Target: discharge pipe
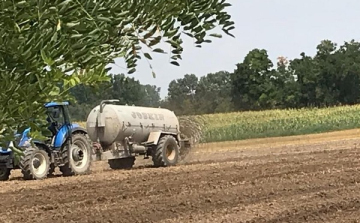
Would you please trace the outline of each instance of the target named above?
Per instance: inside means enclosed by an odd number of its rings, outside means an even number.
[[[113,102],[119,102],[119,100],[117,99],[113,99],[109,100],[102,100],[100,104],[100,113],[104,112],[103,111],[103,107],[105,106],[105,104],[115,103]]]

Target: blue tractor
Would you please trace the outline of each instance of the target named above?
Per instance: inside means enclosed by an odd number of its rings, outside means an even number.
[[[7,142],[7,146],[5,148],[1,147],[0,148],[0,181],[5,181],[9,179],[11,169],[17,168],[20,157],[16,156],[17,155],[13,152],[14,146],[14,145],[19,139],[21,135],[19,134],[15,134],[15,141]],[[26,129],[23,134],[24,136],[26,133]]]
[[[24,153],[17,160],[14,156],[12,150],[4,150],[0,151],[0,180],[8,180],[11,169],[21,169],[24,180],[43,179],[53,174],[57,166],[64,176],[81,175],[90,173],[92,149],[92,145],[85,129],[77,124],[71,122],[68,108],[69,102],[49,102],[44,105],[48,118],[49,125],[48,129],[52,132],[46,141],[32,140],[29,136],[30,128],[26,129],[23,133],[18,146]]]

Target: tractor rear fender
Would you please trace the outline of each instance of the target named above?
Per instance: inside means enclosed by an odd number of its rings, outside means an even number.
[[[84,134],[88,134],[87,133],[86,129],[80,126],[78,127],[72,128],[72,134],[80,133]]]
[[[67,126],[62,126],[64,127],[61,127],[54,139],[53,142],[53,147],[56,149],[60,149],[61,147],[68,137],[69,137],[68,132]],[[71,126],[71,134],[80,132],[86,134],[88,134],[87,133],[86,129],[77,124],[73,123]]]
[[[51,148],[44,142],[37,140],[33,140],[33,142],[39,149],[44,150],[48,153],[49,157],[51,157]]]
[[[179,144],[180,141],[179,134],[173,132],[157,131],[153,131],[155,132],[150,132],[150,133],[146,142],[142,143],[143,145],[148,146],[153,145],[157,145],[160,138],[165,135],[171,135],[175,137]]]

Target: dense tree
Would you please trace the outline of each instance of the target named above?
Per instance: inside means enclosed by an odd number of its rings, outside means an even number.
[[[154,86],[156,85],[151,85],[147,84],[142,86],[143,95],[140,101],[139,105],[143,106],[152,107],[159,107],[161,102],[160,93],[161,88]]]
[[[221,71],[214,73],[210,73],[205,76],[201,77],[197,85],[196,92],[195,96],[197,104],[196,111],[198,114],[209,113],[227,112],[232,111],[233,107],[231,99],[231,84],[230,73],[226,71]]]
[[[188,79],[186,75],[182,79],[174,80],[169,87],[169,94],[165,104],[181,114],[197,114],[221,112],[235,110],[254,110],[280,108],[292,108],[333,106],[343,104],[354,104],[360,102],[360,43],[354,41],[346,42],[341,47],[329,40],[324,40],[316,46],[317,52],[313,57],[301,53],[299,58],[288,60],[284,57],[279,57],[275,68],[265,49],[255,49],[249,52],[241,63],[238,64],[233,73],[219,72],[202,77],[196,82],[196,76],[192,76],[191,86],[195,86],[190,97],[196,100],[185,100],[190,91],[183,79]]]
[[[195,114],[194,101],[195,100],[194,95],[195,95],[198,82],[198,77],[194,74],[187,74],[182,78],[177,79],[170,82],[168,90],[168,104],[167,106],[173,110],[177,111],[178,114]]]
[[[230,16],[224,10],[229,4],[222,0],[200,0],[194,1],[172,0],[168,1],[154,0],[140,0],[110,1],[106,0],[90,1],[59,0],[27,1],[17,1],[3,0],[0,7],[0,73],[1,77],[0,86],[2,90],[0,97],[0,129],[4,129],[5,140],[11,138],[13,129],[20,123],[31,126],[35,131],[44,119],[42,109],[43,102],[56,99],[63,100],[70,98],[69,89],[78,84],[90,85],[100,81],[108,81],[105,66],[113,62],[114,58],[123,57],[127,62],[128,73],[134,73],[137,59],[141,58],[140,53],[150,60],[152,55],[143,51],[141,46],[146,45],[154,52],[165,52],[161,49],[156,47],[161,40],[172,47],[171,63],[178,66],[177,59],[181,59],[182,47],[182,35],[183,29],[188,36],[193,37],[198,45],[204,42],[210,42],[207,38],[210,31],[218,24],[223,31],[230,35],[229,30],[234,28]],[[211,36],[219,37],[218,33]]]
[[[270,59],[268,58],[267,51],[263,49],[254,49],[247,54],[243,62],[237,65],[237,67],[231,76],[232,89],[233,101],[237,109],[244,110],[248,110],[265,108],[269,108],[273,104],[272,99],[272,92],[274,87],[271,81],[270,81],[274,74],[273,65]]]
[[[107,83],[94,85],[99,89],[103,87],[101,97],[89,88],[85,89],[78,87],[79,92],[75,94],[79,102],[100,100],[106,96],[119,98],[125,103],[155,107],[159,105],[173,110],[178,115],[201,114],[245,110],[254,110],[280,108],[298,108],[314,106],[318,107],[360,103],[360,43],[354,41],[346,42],[340,47],[328,40],[324,40],[318,45],[316,54],[312,57],[301,52],[300,57],[290,60],[284,57],[279,57],[275,67],[264,49],[255,49],[249,52],[242,62],[238,64],[234,72],[221,71],[208,74],[199,78],[194,74],[186,74],[181,78],[172,81],[169,85],[167,98],[160,100],[158,87],[149,85],[144,85],[133,79],[120,75],[112,80],[119,80],[117,84],[113,81],[110,87]],[[125,96],[130,93],[132,97]],[[87,104],[81,107],[86,108]],[[123,96],[127,100],[121,99]],[[136,90],[135,94],[132,89]],[[112,89],[115,89],[115,94]]]
[[[144,92],[142,91],[142,87],[139,81],[128,77],[123,74],[119,74],[121,75],[116,75],[112,76],[112,81],[111,79],[112,86],[111,91],[110,98],[105,98],[107,99],[114,98],[112,99],[117,99],[119,100],[121,104],[139,104],[140,100],[144,96]],[[104,96],[101,97],[104,98]]]
[[[338,100],[339,104],[355,104],[360,102],[360,42],[351,41],[345,43],[336,53],[339,58],[341,58],[337,64],[337,67],[334,75],[336,79],[336,85],[338,89],[338,94],[337,92]]]
[[[289,61],[283,57],[279,57],[278,59],[276,71],[272,80],[273,86],[274,86],[272,95],[274,99],[276,108],[296,108],[299,103],[299,90],[300,85],[296,82],[296,78],[293,74],[289,67]]]

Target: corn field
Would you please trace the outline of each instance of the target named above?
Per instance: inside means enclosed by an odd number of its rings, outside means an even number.
[[[299,109],[277,110],[273,110],[254,112],[241,112],[222,114],[213,114],[200,116],[205,123],[202,136],[202,142],[215,142],[239,140],[252,138],[273,137],[317,133],[330,131],[356,128],[360,127],[360,104],[353,106],[345,106],[320,109],[315,108],[311,109]]]
[[[260,111],[240,112],[213,114],[194,116],[183,116],[179,117],[181,132],[187,137],[193,136],[192,139],[196,142],[213,142],[230,141],[255,138],[283,136],[307,134],[356,128],[360,127],[360,105],[346,106],[325,108],[319,109],[315,108],[309,109],[298,109],[276,110]],[[81,125],[86,126],[82,121]]]

